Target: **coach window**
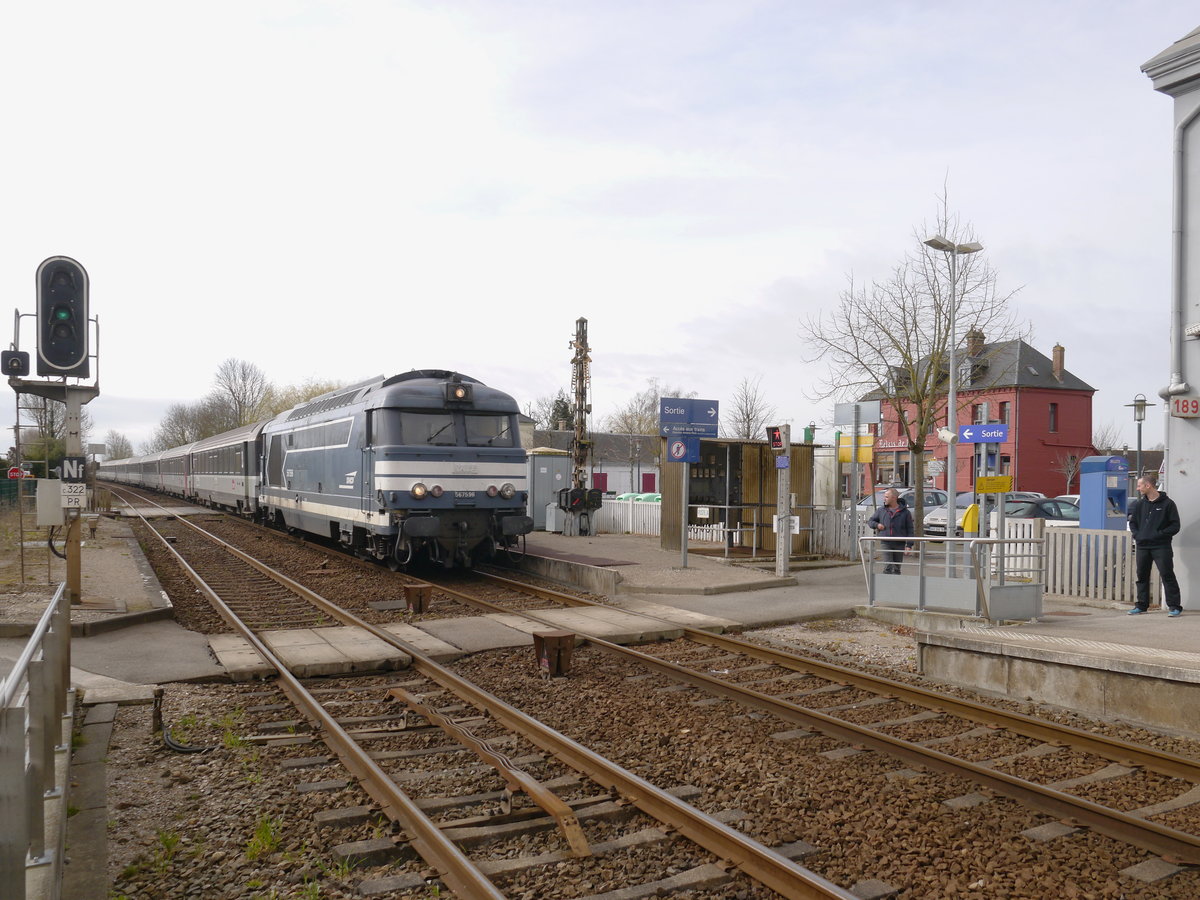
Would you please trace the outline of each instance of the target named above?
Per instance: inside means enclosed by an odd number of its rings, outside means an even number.
[[[512,417],[505,415],[480,415],[468,414],[464,416],[466,444],[470,446],[485,446],[508,447],[513,447],[512,424]]]

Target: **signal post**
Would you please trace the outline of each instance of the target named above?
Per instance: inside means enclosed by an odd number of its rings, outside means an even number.
[[[19,324],[22,314],[17,310],[13,348],[0,354],[0,366],[9,376],[9,384],[15,391],[65,403],[65,455],[61,466],[63,506],[66,514],[67,591],[71,604],[81,603],[81,513],[86,501],[86,465],[81,428],[82,406],[99,395],[99,385],[68,383],[67,378],[88,378],[90,374],[89,336],[89,278],[83,266],[69,257],[55,256],[44,260],[36,272],[37,304],[37,375],[61,379],[48,381],[27,379],[30,369],[29,353],[19,350]]]

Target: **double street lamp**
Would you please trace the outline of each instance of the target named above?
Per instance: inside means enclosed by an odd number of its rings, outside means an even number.
[[[956,443],[958,438],[957,415],[957,371],[956,348],[957,343],[956,324],[958,265],[957,256],[980,252],[983,248],[979,242],[955,243],[939,234],[926,239],[923,243],[931,248],[948,254],[950,265],[950,292],[948,320],[948,358],[949,370],[947,396],[947,428],[952,434],[947,436],[947,489],[948,493],[946,535],[947,539],[955,537],[957,523],[956,499],[957,493]]]

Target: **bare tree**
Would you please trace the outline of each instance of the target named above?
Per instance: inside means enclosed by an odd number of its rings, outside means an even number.
[[[106,452],[109,459],[124,459],[133,456],[133,448],[129,438],[122,433],[115,430],[109,430],[105,436]]]
[[[946,421],[951,309],[955,312],[957,342],[973,331],[987,334],[993,341],[1002,341],[1019,333],[1008,304],[1013,294],[997,291],[995,271],[981,254],[958,255],[954,296],[950,290],[949,256],[925,245],[922,238],[937,233],[958,244],[972,240],[971,229],[949,215],[944,195],[935,222],[914,232],[913,248],[885,280],[862,286],[851,280],[831,312],[812,315],[804,323],[804,338],[813,351],[808,361],[826,360],[829,375],[813,389],[814,398],[858,400],[867,395],[881,400],[898,422],[912,460],[918,508],[923,504],[925,445],[935,423]],[[955,485],[954,472],[947,483]]]
[[[1123,439],[1120,428],[1113,422],[1095,424],[1092,437],[1093,448],[1100,455],[1110,455],[1122,453]]]
[[[232,428],[250,424],[261,418],[261,406],[269,391],[270,385],[264,373],[254,364],[246,361],[228,358],[219,365],[215,378],[215,387],[210,397],[213,402],[226,407],[228,411],[227,420]]]
[[[1064,493],[1072,493],[1072,484],[1080,469],[1080,459],[1077,455],[1061,451],[1054,457],[1051,467],[1052,470],[1065,476],[1066,486]]]
[[[743,439],[763,438],[766,424],[777,416],[775,407],[768,404],[761,390],[761,375],[751,379],[747,376],[742,378],[731,400],[726,405],[726,414],[721,418],[720,431],[724,437]]]
[[[695,391],[686,393],[679,389],[660,384],[657,379],[649,379],[646,388],[632,397],[625,405],[605,419],[605,429],[613,433],[657,435],[659,430],[659,408],[661,398],[666,397],[692,398],[696,396]]]
[[[347,386],[343,381],[309,378],[303,382],[278,388],[269,387],[260,405],[261,418],[268,418],[290,409],[315,397],[332,392]]]
[[[572,430],[574,417],[572,403],[565,389],[560,388],[555,395],[543,395],[528,404],[525,413],[535,420],[535,427],[540,429],[559,430]]]

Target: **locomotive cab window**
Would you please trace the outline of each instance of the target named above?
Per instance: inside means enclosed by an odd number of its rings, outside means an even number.
[[[372,416],[372,431],[373,443],[377,445],[440,446],[453,446],[458,444],[453,414],[440,412],[414,412],[391,410],[379,410]]]
[[[482,446],[513,447],[512,417],[507,415],[486,415],[468,414],[464,417],[466,442],[470,446]]]

